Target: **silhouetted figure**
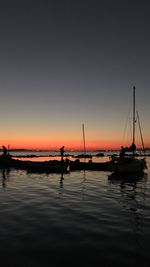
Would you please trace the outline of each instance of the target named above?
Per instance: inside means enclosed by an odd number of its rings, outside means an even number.
[[[124,147],[122,146],[121,148],[120,157],[122,160],[125,156],[125,153],[128,152],[133,152],[133,156],[134,154],[136,149],[136,145],[134,143],[129,147]]]
[[[64,153],[64,147],[63,145],[60,149],[61,159],[61,161],[63,161]]]
[[[7,149],[4,145],[2,146],[3,150],[3,156],[7,156]]]
[[[124,159],[125,153],[125,149],[122,145],[120,155],[121,160],[122,159]]]
[[[134,143],[130,146],[130,150],[133,152],[135,152],[136,148],[136,145]]]

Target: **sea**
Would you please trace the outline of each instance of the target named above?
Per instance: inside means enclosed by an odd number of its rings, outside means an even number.
[[[146,158],[148,168],[145,173],[136,177],[112,177],[110,172],[102,171],[73,171],[62,174],[28,173],[26,171],[13,169],[5,170],[0,170],[0,266],[22,267],[69,266],[100,266],[104,267],[117,266],[150,266],[150,254],[149,250],[150,244],[150,157]],[[49,159],[57,156],[57,152],[36,152],[29,153],[40,156],[31,160]],[[105,161],[109,160],[109,152],[102,157],[93,157],[99,161]],[[16,156],[20,155],[25,156],[28,152],[13,152]]]

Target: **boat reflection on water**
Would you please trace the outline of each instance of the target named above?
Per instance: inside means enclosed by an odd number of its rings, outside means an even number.
[[[140,173],[142,174],[136,173],[130,175],[128,174],[118,174],[112,173],[112,174],[108,176],[108,183],[116,186],[116,189],[114,190],[118,189],[118,185],[120,188],[121,196],[132,200],[135,199],[135,200],[140,198],[139,197],[143,196],[143,200],[145,201],[146,185],[146,184],[148,177],[147,173]],[[142,190],[142,195],[141,193]]]
[[[138,198],[139,200],[139,191],[143,191],[143,201],[145,198],[146,184],[148,177],[147,173],[141,172],[143,173],[133,173],[129,175],[130,174],[120,174],[112,173],[112,174],[108,176],[108,179],[109,183],[113,184],[116,186],[117,184],[120,188],[121,196],[124,197],[126,196],[126,200],[128,198],[133,200],[134,199]],[[141,197],[141,194],[140,195]]]
[[[145,225],[144,216],[146,208],[146,195],[147,183],[148,177],[146,173],[141,174],[123,175],[114,175],[114,173],[108,177],[108,184],[116,193],[116,197],[118,197],[118,201],[119,205],[122,205],[122,211],[126,213],[126,222],[121,222],[123,223],[127,223],[128,230],[129,229],[130,229],[128,237],[130,240],[129,246],[131,246],[134,251],[134,266],[142,266],[145,261],[144,256],[144,249],[143,245],[145,241],[146,235],[145,237],[144,229]]]
[[[142,179],[147,177],[147,173],[146,173],[143,171],[141,172],[126,173],[112,172],[112,173],[108,175],[108,180],[113,180],[111,181],[115,180],[114,181],[116,180],[124,182],[135,182]]]

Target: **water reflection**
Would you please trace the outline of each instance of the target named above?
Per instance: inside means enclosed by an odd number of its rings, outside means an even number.
[[[112,173],[109,175],[108,176],[108,180],[113,180],[111,181],[115,180],[113,181],[117,180],[120,181],[133,182],[133,181],[135,182],[141,179],[143,179],[143,177],[147,176],[147,173],[143,172],[139,172],[141,173]]]
[[[126,200],[127,203],[129,201],[130,204],[134,202],[136,204],[138,204],[138,201],[142,199],[145,203],[146,190],[147,174],[145,173],[139,175],[138,174],[134,175],[132,175],[115,175],[113,174],[108,177],[108,184],[116,185],[117,187],[119,186],[122,199]],[[133,210],[135,210],[134,207]]]
[[[83,173],[83,177],[82,186],[82,199],[83,201],[85,196],[85,192],[86,178],[86,173],[84,169]]]
[[[146,173],[141,174],[143,175],[138,175],[134,176],[132,175],[125,178],[125,176],[116,176],[112,175],[108,177],[108,186],[111,186],[111,191],[113,188],[114,194],[115,192],[118,200],[118,203],[121,204],[124,211],[126,213],[127,223],[129,223],[128,227],[132,228],[131,229],[131,236],[134,244],[134,256],[135,266],[142,262],[143,261],[142,256],[144,252],[141,250],[143,250],[142,241],[143,243],[142,237],[143,235],[142,230],[144,227],[144,218],[144,213],[146,206],[146,199],[147,179],[148,177]]]
[[[60,179],[60,188],[63,188],[63,184],[64,176],[63,177],[64,173],[62,171]]]
[[[6,173],[5,169],[3,169],[2,174],[2,187],[5,188],[6,184]]]
[[[59,195],[63,195],[64,183],[63,185],[64,177],[64,173],[62,172],[60,177],[59,184]]]
[[[2,187],[5,188],[6,187],[6,183],[9,175],[10,170],[8,169],[2,169]]]

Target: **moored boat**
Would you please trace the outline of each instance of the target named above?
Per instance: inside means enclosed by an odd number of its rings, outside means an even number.
[[[133,87],[133,138],[132,143],[130,147],[121,147],[120,155],[118,156],[112,156],[111,160],[108,163],[108,171],[111,171],[117,173],[139,173],[144,172],[145,169],[147,169],[147,166],[145,157],[141,158],[137,158],[136,155],[135,135],[135,124],[137,120],[135,118],[135,87]],[[142,139],[142,145],[143,143],[143,137]]]
[[[85,159],[83,158],[87,159],[85,158],[92,158],[92,155],[90,154],[78,154],[80,155],[72,156],[74,158],[78,158],[76,159],[80,158],[78,159],[82,158]]]
[[[123,158],[120,158],[120,156],[112,158],[110,162],[108,162],[107,169],[109,171],[115,172],[118,173],[142,173],[147,167],[145,158],[139,159],[135,158],[130,155],[127,156]]]
[[[54,160],[39,162],[38,162],[27,160],[12,159],[14,158],[10,156],[0,156],[0,168],[3,169],[14,168],[19,169],[23,169],[28,171],[29,172],[44,172],[48,173],[53,172],[60,173],[69,171],[68,170],[69,162],[68,160],[64,161]]]

